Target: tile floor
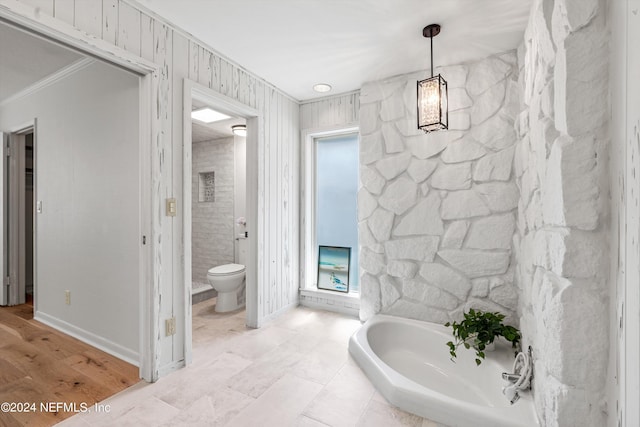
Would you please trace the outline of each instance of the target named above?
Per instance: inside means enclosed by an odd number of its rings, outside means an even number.
[[[348,338],[360,325],[359,320],[342,315],[299,307],[291,310],[261,329],[251,330],[244,326],[244,311],[222,314],[214,313],[214,299],[195,304],[193,317],[194,361],[189,367],[177,371],[152,384],[142,382],[104,401],[110,408],[109,414],[92,411],[74,416],[59,424],[64,427],[135,426],[296,426],[302,427],[339,426],[393,427],[400,426],[442,427],[438,424],[394,408],[379,394],[348,354]]]

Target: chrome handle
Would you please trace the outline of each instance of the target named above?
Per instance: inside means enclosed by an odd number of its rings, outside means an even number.
[[[520,379],[520,375],[518,374],[513,374],[505,372],[503,372],[502,375],[503,380],[509,381],[510,383],[514,383]]]

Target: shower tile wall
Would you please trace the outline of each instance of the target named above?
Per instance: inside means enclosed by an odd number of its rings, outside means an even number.
[[[193,143],[192,200],[192,281],[199,283],[207,283],[206,275],[208,270],[212,267],[233,262],[234,258],[234,141],[233,137]],[[199,202],[199,188],[200,182],[199,173],[215,171],[215,202]]]

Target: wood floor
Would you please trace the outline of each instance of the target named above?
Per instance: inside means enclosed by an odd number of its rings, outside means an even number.
[[[0,307],[0,403],[35,404],[36,412],[7,412],[0,409],[0,426],[12,427],[17,426],[51,426],[76,413],[63,410],[55,411],[55,406],[49,411],[41,411],[41,403],[58,402],[75,403],[78,410],[82,409],[82,404],[90,406],[138,382],[138,368],[73,338],[59,332],[33,319],[33,306],[28,304],[11,307]]]

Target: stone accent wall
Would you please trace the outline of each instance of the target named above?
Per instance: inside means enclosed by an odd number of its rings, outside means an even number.
[[[365,320],[379,312],[440,323],[460,318],[463,310],[471,308],[504,312],[511,323],[517,323],[516,313],[518,297],[514,283],[514,268],[512,242],[515,229],[518,192],[512,169],[516,139],[514,120],[518,110],[518,95],[516,55],[513,51],[474,63],[438,69],[449,84],[449,130],[424,134],[416,126],[416,81],[427,77],[426,71],[364,84],[360,94],[360,123],[361,141],[360,164],[361,189],[358,196],[361,281],[361,319]]]
[[[608,154],[608,35],[603,4],[597,0],[535,0],[523,45],[518,51],[522,100],[522,111],[516,124],[520,140],[516,148],[515,171],[520,192],[517,241],[518,277],[524,345],[533,345],[535,364],[534,396],[541,424],[547,426],[606,426],[605,383],[609,350],[608,295],[606,279],[608,275],[607,218],[604,208],[608,198],[607,168]]]
[[[192,281],[200,283],[208,284],[206,276],[209,268],[234,262],[234,229],[235,225],[234,212],[234,137],[193,143],[192,194]],[[199,180],[199,173],[215,171],[215,202],[198,202]]]

